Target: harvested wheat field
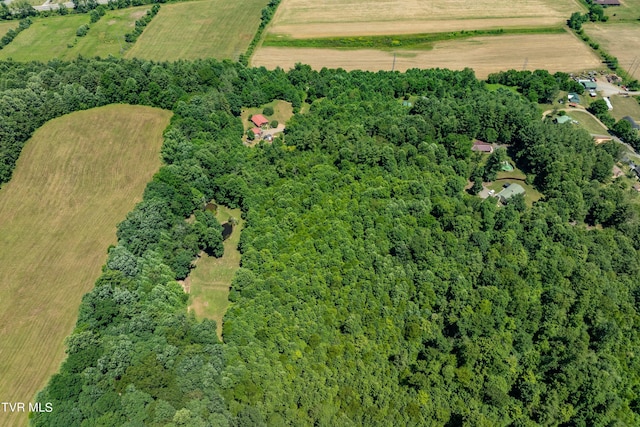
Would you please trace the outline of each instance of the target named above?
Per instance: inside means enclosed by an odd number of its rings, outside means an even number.
[[[142,197],[145,186],[160,166],[159,152],[162,142],[162,133],[168,124],[171,112],[148,107],[120,105],[113,105],[70,114],[53,120],[36,131],[21,154],[12,178],[0,191],[0,361],[0,396],[7,402],[34,402],[34,396],[57,370],[64,356],[64,340],[71,332],[75,324],[82,296],[92,288],[106,259],[108,245],[116,243],[116,226]],[[0,425],[27,425],[27,413],[8,414],[0,411]]]
[[[447,68],[458,70],[468,67],[474,69],[478,78],[486,78],[489,73],[511,69],[521,70],[526,62],[526,70],[546,69],[551,72],[560,71],[580,71],[597,67],[601,65],[600,59],[585,45],[570,34],[512,35],[489,37],[481,37],[437,43],[432,50],[404,50],[396,53],[395,70],[402,71],[412,68]],[[371,71],[391,70],[394,59],[393,52],[366,49],[356,50],[315,49],[263,47],[258,50],[252,59],[252,66],[264,66],[271,69],[279,66],[286,69],[292,68],[297,62],[309,64],[315,69],[340,67],[346,70],[362,69]],[[563,49],[553,48],[562,45]]]
[[[283,0],[276,13],[269,29],[270,33],[287,35],[292,38],[310,38],[340,36],[425,33],[498,28],[514,28],[560,26],[564,24],[572,12],[584,9],[576,0],[518,0],[498,2],[487,0],[469,2],[465,0],[443,0],[439,2],[429,2],[414,0],[399,2],[391,2],[387,0],[331,0],[320,2],[309,0]]]
[[[634,78],[640,79],[640,23],[619,24],[618,23],[606,25],[598,24],[585,25],[585,30],[590,37],[600,44],[603,49],[610,54],[618,58],[620,66],[628,72],[632,73]]]

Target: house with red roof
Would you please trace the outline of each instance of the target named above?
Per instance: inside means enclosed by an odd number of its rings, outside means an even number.
[[[267,119],[261,114],[256,114],[251,117],[251,120],[254,124],[256,126],[259,128],[269,123],[268,119]]]
[[[492,153],[493,151],[493,147],[492,145],[480,140],[476,139],[473,143],[471,150],[476,151],[488,153]]]

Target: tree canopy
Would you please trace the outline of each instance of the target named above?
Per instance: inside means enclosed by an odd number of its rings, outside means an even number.
[[[0,125],[4,181],[8,180],[22,144],[43,121],[70,111],[115,102],[142,103],[174,110],[161,153],[165,164],[149,184],[142,201],[118,227],[118,245],[110,249],[103,274],[82,301],[76,328],[67,341],[68,358],[37,399],[54,403],[55,412],[33,414],[32,425],[486,425],[638,425],[640,421],[640,340],[637,329],[640,288],[637,280],[640,243],[637,201],[629,188],[608,179],[616,148],[595,145],[587,133],[542,122],[533,103],[507,90],[489,91],[470,71],[410,70],[405,73],[320,70],[300,64],[288,72],[210,61],[166,63],[82,59],[71,63],[23,64],[0,61]],[[241,266],[233,282],[223,328],[224,343],[217,341],[214,322],[197,320],[186,312],[187,296],[175,280],[185,277],[198,250],[220,255],[220,225],[204,209],[204,200],[242,208],[247,223],[240,239]],[[495,200],[470,196],[464,189],[506,155],[501,149],[483,172],[469,147],[474,138],[499,142],[545,197],[530,208],[521,202],[498,207]],[[285,136],[250,148],[243,146],[240,108],[260,106],[279,98],[290,102],[297,114],[288,122]],[[412,109],[401,106],[406,95],[416,97]],[[308,112],[298,113],[303,102],[310,104]]]

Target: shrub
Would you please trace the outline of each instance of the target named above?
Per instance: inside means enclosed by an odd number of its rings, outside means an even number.
[[[76,30],[76,35],[79,37],[85,37],[88,32],[90,28],[88,24],[85,24],[81,26]]]
[[[270,126],[273,128],[277,128],[279,123],[277,120],[274,120],[270,122]]]
[[[262,114],[264,114],[266,116],[270,116],[274,114],[274,111],[273,107],[268,107],[270,106],[263,108]]]

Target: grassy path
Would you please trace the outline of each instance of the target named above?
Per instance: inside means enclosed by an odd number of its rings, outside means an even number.
[[[222,319],[229,305],[228,296],[234,274],[239,269],[241,253],[237,250],[243,223],[240,209],[230,209],[219,204],[216,217],[221,224],[227,221],[231,216],[237,219],[238,223],[234,228],[232,234],[224,243],[224,255],[220,258],[211,257],[205,254],[197,261],[195,269],[191,273],[186,283],[191,295],[191,304],[188,310],[193,310],[197,317],[216,320],[218,337],[222,340]]]

